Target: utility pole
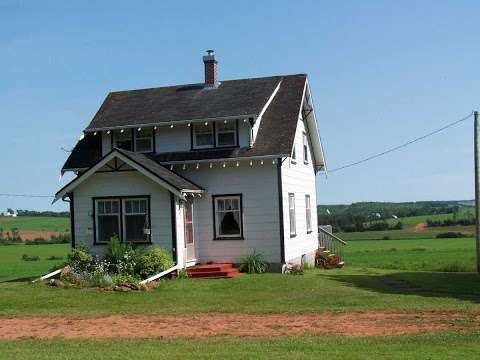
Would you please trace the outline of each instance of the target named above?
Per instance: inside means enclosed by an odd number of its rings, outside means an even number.
[[[476,229],[476,252],[477,270],[480,274],[480,212],[480,178],[479,173],[480,167],[479,160],[480,162],[479,145],[479,139],[480,135],[479,132],[478,115],[478,111],[474,111],[474,150],[475,172],[475,207]]]

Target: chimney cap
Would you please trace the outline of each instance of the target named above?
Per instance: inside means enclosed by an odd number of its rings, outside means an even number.
[[[206,56],[203,56],[203,60],[204,62],[211,61],[215,61],[215,51],[212,49],[206,50],[207,54]]]

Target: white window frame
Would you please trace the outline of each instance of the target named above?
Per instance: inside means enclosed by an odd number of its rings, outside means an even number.
[[[118,231],[117,236],[121,239],[121,202],[119,198],[100,198],[94,200],[95,212],[95,244],[107,244],[110,239],[103,241],[99,239],[99,222],[100,224],[99,217],[111,217],[116,216],[118,223]],[[115,214],[114,212],[106,213],[101,214],[100,209],[100,203],[104,203],[104,208],[106,203],[110,203],[111,208],[112,210],[112,203],[116,201],[118,210]]]
[[[134,146],[135,152],[142,153],[150,153],[154,151],[154,139],[155,133],[153,129],[152,127],[151,132],[152,132],[150,136],[141,136],[145,134],[146,130],[150,131],[150,129],[142,129],[139,131],[135,131],[134,140]],[[139,151],[137,149],[137,140],[146,140],[146,139],[150,140],[150,148],[149,150]]]
[[[307,133],[305,132],[303,132],[303,160],[305,164],[307,164],[309,163],[308,146],[308,142]]]
[[[297,233],[296,232],[296,224],[295,205],[295,194],[289,192],[288,197],[289,214],[290,226],[290,237],[295,237]]]
[[[150,221],[150,210],[149,201],[148,197],[144,197],[138,196],[140,197],[130,197],[122,199],[122,237],[123,241],[127,242],[136,243],[150,243],[150,231],[151,226]],[[138,215],[144,215],[146,218],[146,228],[144,228],[144,235],[146,235],[146,239],[143,241],[134,241],[127,238],[127,232],[126,221],[128,216],[135,216]],[[140,211],[134,212],[133,211],[127,214],[126,207],[126,203],[129,201],[140,201],[138,200],[145,201],[145,211],[143,212]]]
[[[192,124],[192,145],[193,149],[201,149],[214,148],[215,146],[215,131],[214,126],[212,122],[210,122],[206,125],[203,123],[196,123]],[[202,127],[211,129],[211,145],[197,145],[197,141],[196,136],[197,128],[199,128]]]
[[[312,231],[312,226],[311,207],[311,198],[309,194],[306,194],[305,196],[305,200],[306,218],[306,227],[307,233],[311,233]]]
[[[226,123],[222,122],[217,122],[215,125],[216,147],[234,147],[238,145],[237,142],[237,121],[233,120],[235,121],[230,121]],[[233,134],[234,142],[230,144],[223,145],[219,145],[219,134]],[[220,128],[224,125],[232,125],[233,123],[233,129],[223,130]]]
[[[242,194],[234,194],[230,195],[214,195],[213,198],[214,214],[213,212],[214,220],[214,239],[217,240],[240,239],[243,239],[243,213]],[[225,210],[218,210],[218,200],[238,200],[239,208],[240,209],[230,210],[227,211],[238,212],[239,214],[239,234],[221,234],[220,230],[219,212],[228,212]]]

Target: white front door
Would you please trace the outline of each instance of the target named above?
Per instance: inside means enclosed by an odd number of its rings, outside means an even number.
[[[186,253],[186,259],[187,261],[195,259],[194,233],[193,224],[193,199],[188,199],[185,204],[184,211],[184,234]]]

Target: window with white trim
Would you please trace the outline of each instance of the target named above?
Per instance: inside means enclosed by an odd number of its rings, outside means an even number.
[[[127,198],[123,200],[123,240],[128,242],[139,243],[148,242],[150,233],[148,199],[146,198]]]
[[[154,139],[153,141],[154,132],[152,128],[147,128],[143,129],[143,128],[139,131],[135,131],[135,151],[140,153],[144,153],[153,152],[154,150]]]
[[[237,145],[236,132],[236,121],[229,121],[227,122],[218,122],[214,125],[216,125],[216,139],[217,147],[222,147],[235,146]]]
[[[290,236],[292,237],[296,235],[296,226],[295,207],[295,196],[293,193],[289,193],[288,196],[289,213],[290,227]]]
[[[310,195],[305,195],[305,200],[306,218],[306,225],[307,233],[313,232],[312,231],[311,210]]]
[[[307,135],[304,131],[303,136],[303,159],[305,164],[307,164],[309,160],[308,151],[308,142]]]
[[[120,238],[120,203],[119,199],[104,199],[95,201],[96,213],[96,243],[108,243],[112,237],[116,236]]]
[[[214,196],[214,211],[215,233],[215,239],[241,238],[243,236],[242,227],[242,200],[241,195],[229,195],[227,196]]]
[[[114,136],[114,147],[123,149],[131,151],[133,150],[132,137],[132,129],[125,129],[121,130],[117,130],[113,132]]]
[[[141,243],[150,242],[150,220],[149,197],[134,197],[136,198],[125,197],[113,198],[95,199],[94,203],[95,209],[95,243],[102,244],[108,243],[112,237],[116,236],[122,241],[126,242]]]
[[[214,146],[214,140],[213,125],[211,122],[206,125],[203,123],[199,123],[193,124],[193,148],[195,149],[210,148]]]

